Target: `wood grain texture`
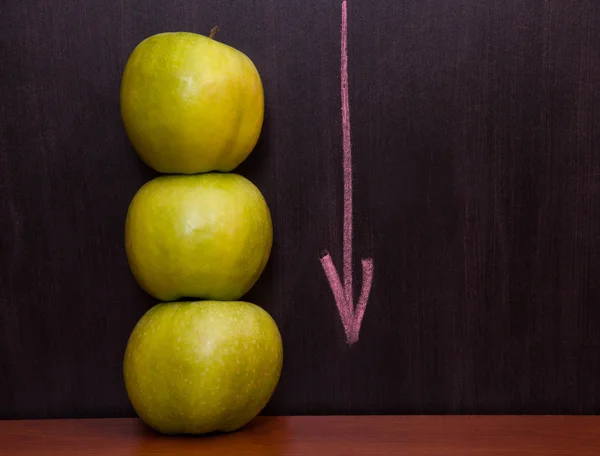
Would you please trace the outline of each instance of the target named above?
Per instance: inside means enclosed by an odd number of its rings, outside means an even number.
[[[266,93],[266,119],[260,144],[239,170],[263,191],[273,214],[275,245],[266,272],[247,298],[271,312],[282,332],[286,360],[280,384],[266,414],[600,413],[600,2],[592,0],[428,0],[348,1],[348,49],[354,168],[354,260],[373,255],[377,270],[358,345],[349,348],[318,256],[327,248],[338,262],[342,257],[342,147],[339,82],[340,2],[336,0],[240,1],[218,0],[20,0],[0,3],[0,418],[98,417],[134,415],[123,388],[122,359],[127,338],[138,318],[155,302],[133,282],[122,245],[126,207],[139,186],[154,176],[132,152],[119,117],[119,84],[125,61],[136,44],[153,33],[176,29],[206,33],[218,23],[219,39],[249,54],[261,73]]]
[[[404,416],[320,417],[260,417],[239,432],[198,437],[175,437],[156,434],[136,419],[114,419],[15,421],[0,422],[0,455],[13,456],[80,456],[103,455],[119,456],[170,455],[237,456],[372,455],[377,456],[407,454],[418,456],[460,455],[479,456],[596,456],[600,450],[600,417],[532,417],[430,416],[408,417]]]

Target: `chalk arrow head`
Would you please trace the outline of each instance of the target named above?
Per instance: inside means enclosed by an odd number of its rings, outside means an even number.
[[[337,309],[345,332],[347,343],[351,345],[358,342],[360,330],[370,294],[372,284],[374,268],[372,258],[362,259],[362,281],[361,292],[355,309],[354,302],[348,300],[347,297],[353,295],[352,290],[346,290],[330,255],[327,251],[324,256],[320,259],[322,267],[327,278],[335,300]]]

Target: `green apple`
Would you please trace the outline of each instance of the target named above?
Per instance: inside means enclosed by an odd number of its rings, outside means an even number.
[[[150,36],[137,45],[126,63],[121,84],[121,113],[126,132],[135,150],[144,162],[161,173],[190,174],[212,171],[231,171],[247,158],[255,146],[262,128],[264,113],[264,99],[262,82],[254,64],[244,53],[209,37],[189,32],[167,32]]]
[[[283,361],[283,351],[281,337],[276,324],[269,314],[257,305],[245,302],[228,302],[202,301],[158,304],[147,312],[136,325],[128,341],[124,359],[124,377],[127,394],[138,416],[153,429],[166,434],[201,434],[216,431],[235,431],[251,421],[264,407],[270,399],[279,380]]]
[[[145,184],[133,198],[126,217],[125,236],[126,253],[133,275],[142,288],[157,299],[171,301],[183,298],[192,298],[222,300],[236,300],[243,296],[255,283],[265,268],[271,251],[273,236],[272,222],[269,209],[263,196],[257,187],[244,177],[233,173],[209,173],[197,175],[161,176]]]

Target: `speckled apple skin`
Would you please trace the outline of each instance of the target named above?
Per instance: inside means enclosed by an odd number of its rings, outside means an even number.
[[[260,190],[248,179],[234,173],[208,173],[189,176],[183,175],[161,176],[150,181],[140,188],[132,200],[127,214],[125,228],[125,247],[130,268],[138,284],[147,292],[161,301],[174,301],[182,299],[238,300],[253,286],[262,273],[269,259],[273,240],[273,227],[269,208]]]
[[[217,431],[227,432],[237,430],[252,420],[264,407],[270,399],[280,378],[283,360],[282,340],[276,323],[266,311],[254,304],[240,301],[236,302],[199,301],[191,302],[161,303],[153,307],[139,320],[128,341],[124,361],[124,376],[127,393],[136,412],[145,423],[157,431],[166,434],[202,434]]]
[[[261,78],[255,65],[244,53],[214,39],[190,32],[165,32],[150,36],[138,44],[128,59],[123,75],[120,94],[121,113],[126,132],[135,150],[143,161],[158,172],[176,174],[194,174],[212,171],[230,172],[246,159],[256,145],[264,121],[264,96]]]

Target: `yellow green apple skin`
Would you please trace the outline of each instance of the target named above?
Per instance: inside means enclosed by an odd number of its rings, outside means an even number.
[[[127,134],[136,152],[146,164],[161,173],[192,174],[213,171],[231,171],[247,158],[255,146],[261,131],[264,117],[264,94],[260,76],[253,62],[242,52],[206,36],[187,32],[167,32],[150,36],[137,45],[126,63],[121,84],[121,114]]]
[[[180,175],[160,176],[141,187],[132,200],[126,217],[125,230],[125,244],[128,262],[135,279],[144,290],[159,300],[172,301],[184,298],[219,300],[238,300],[253,286],[262,273],[269,259],[273,240],[272,220],[268,206],[260,190],[249,180],[234,173],[207,173],[196,175]]]
[[[125,353],[123,368],[127,394],[137,414],[150,427],[163,434],[202,434],[217,431],[235,431],[251,421],[269,401],[280,378],[283,360],[282,338],[275,322],[267,312],[258,306],[247,302],[227,302],[201,301],[191,302],[161,303],[150,309],[139,321],[130,336]]]

